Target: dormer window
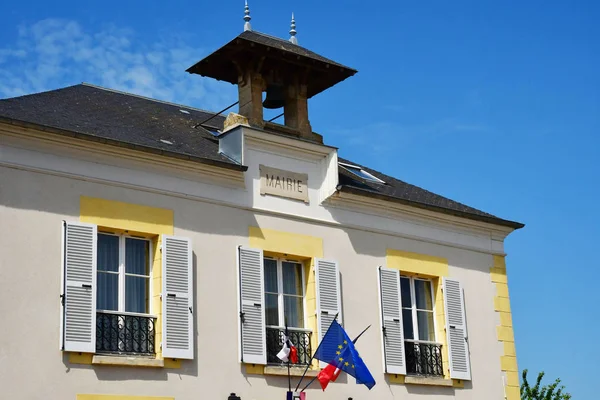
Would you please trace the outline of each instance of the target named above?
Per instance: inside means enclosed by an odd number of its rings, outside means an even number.
[[[385,184],[385,182],[377,178],[363,169],[359,166],[343,163],[338,163],[341,167],[360,178],[373,183]]]

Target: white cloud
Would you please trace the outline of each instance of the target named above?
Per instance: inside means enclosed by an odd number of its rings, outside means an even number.
[[[29,26],[19,26],[18,31],[18,40],[13,44],[0,49],[0,98],[16,96],[54,89],[83,82],[87,82],[115,89],[164,100],[210,109],[220,109],[236,100],[235,90],[233,86],[186,73],[187,68],[207,54],[204,49],[188,45],[180,39],[164,38],[151,44],[140,41],[133,30],[116,27],[108,27],[96,32],[86,31],[77,21],[54,19],[46,19]]]

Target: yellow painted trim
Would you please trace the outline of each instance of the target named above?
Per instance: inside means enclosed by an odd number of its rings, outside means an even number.
[[[75,353],[71,352],[73,353],[69,353],[69,363],[74,364],[82,364],[91,365],[92,363],[93,354],[89,353]]]
[[[504,351],[504,355],[509,356],[515,356],[516,358],[516,350],[514,342],[508,342],[508,341],[503,343]]]
[[[397,269],[403,272],[429,276],[434,277],[441,277],[448,276],[448,262],[445,258],[421,254],[397,250],[391,249],[386,249],[386,264],[388,268]]]
[[[448,276],[449,272],[448,260],[444,258],[435,256],[392,249],[386,249],[386,267],[399,270],[404,275],[430,278],[432,281],[434,294],[436,335],[438,342],[442,344],[442,355],[443,361],[444,379],[450,380],[448,348],[447,344],[445,310],[442,289],[442,278]],[[405,380],[403,375],[388,374],[390,383],[397,383],[404,384]],[[464,382],[459,380],[453,379],[452,386],[456,388],[460,388],[464,387]]]
[[[505,388],[506,400],[520,400],[518,368],[514,340],[514,334],[509,295],[507,278],[505,258],[501,256],[494,256],[493,265],[490,269],[490,277],[491,281],[495,287],[496,295],[494,298],[494,310],[498,313],[500,323],[497,327],[497,340],[503,344],[503,354],[501,355],[500,362],[501,369],[505,375]]]
[[[175,397],[167,397],[145,396],[141,396],[119,395],[93,394],[77,394],[76,400],[175,400]]]
[[[509,326],[498,326],[496,327],[497,333],[497,338],[499,341],[506,342],[514,342],[514,337],[513,328]]]
[[[164,234],[173,235],[173,211],[171,210],[96,198],[81,196],[80,201],[80,221],[95,224],[102,227],[113,228],[138,232],[144,232],[157,235]]]
[[[508,285],[505,283],[496,283],[496,296],[498,297],[509,298],[509,296]]]
[[[518,372],[516,357],[510,356],[502,356],[501,358],[501,362],[502,370],[505,371],[509,371]]]
[[[305,275],[305,299],[307,318],[307,328],[312,330],[313,334],[311,338],[311,348],[316,349],[318,345],[317,331],[315,274],[314,271],[316,258],[322,258],[324,253],[323,248],[323,242],[322,238],[301,234],[286,232],[251,226],[249,229],[249,246],[253,248],[262,249],[265,254],[271,256],[293,259],[303,262]],[[247,369],[247,373],[256,374],[256,368]],[[318,368],[318,361],[314,361],[312,368]]]
[[[312,236],[279,231],[256,227],[249,227],[249,246],[253,248],[258,248],[270,252],[278,253],[284,255],[291,255],[301,257],[308,257],[319,258],[323,257],[323,242],[321,238]]]
[[[264,370],[265,366],[264,365],[250,364],[245,364],[246,372],[246,374],[253,375],[264,375]]]
[[[97,225],[99,230],[117,233],[127,233],[140,235],[148,238],[152,241],[153,261],[151,284],[153,296],[151,303],[153,312],[157,317],[155,328],[155,343],[162,343],[162,302],[160,295],[162,288],[162,255],[160,248],[161,234],[174,235],[174,215],[172,210],[91,197],[80,196],[80,221]],[[92,354],[82,355],[73,352],[69,357],[70,362],[80,364],[92,364]],[[164,368],[181,368],[181,360],[164,359]],[[163,360],[161,349],[157,344],[156,360]]]
[[[453,380],[453,387],[456,388],[464,388],[464,380],[454,379]]]
[[[506,382],[507,386],[513,386],[520,387],[520,384],[518,371],[508,371],[506,372],[507,378]]]
[[[507,384],[505,388],[506,398],[508,400],[518,400],[521,398],[520,395],[520,387],[518,386],[510,386]]]
[[[509,298],[501,297],[496,296],[494,300],[494,305],[495,311],[501,312],[505,312],[510,313],[511,311],[510,306],[510,302]]]
[[[386,374],[390,383],[399,384],[405,384],[405,375],[393,374]]]

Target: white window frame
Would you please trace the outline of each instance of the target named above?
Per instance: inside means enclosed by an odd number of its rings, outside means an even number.
[[[138,315],[142,316],[155,317],[152,313],[152,300],[153,296],[152,287],[153,265],[154,263],[152,257],[153,251],[152,240],[144,237],[126,234],[116,234],[112,232],[100,231],[96,234],[100,235],[115,236],[119,238],[119,265],[118,272],[110,271],[98,270],[97,273],[118,274],[118,310],[104,310],[98,309],[97,311],[105,313],[114,313],[130,315]],[[147,313],[125,312],[125,289],[126,285],[125,280],[126,276],[142,277],[148,279],[148,296]],[[126,239],[129,238],[148,242],[148,275],[143,275],[126,273],[125,264],[125,257]]]
[[[279,325],[266,325],[267,327],[274,328],[285,328],[284,302],[283,283],[283,263],[285,262],[297,264],[301,267],[302,289],[303,324],[304,328],[296,327],[287,327],[291,330],[310,331],[310,329],[306,329],[307,323],[306,307],[305,278],[304,264],[300,261],[281,258],[264,256],[264,261],[269,260],[273,260],[277,262],[277,271],[278,319]],[[274,292],[268,292],[265,287],[263,295],[270,294],[275,294]],[[295,295],[287,295],[291,297]],[[266,305],[266,297],[265,299],[265,307]]]
[[[434,287],[431,279],[410,276],[404,275],[400,275],[400,298],[402,298],[402,288],[401,279],[409,279],[410,285],[410,294],[411,302],[410,306],[402,305],[402,310],[410,308],[413,325],[413,339],[406,339],[406,332],[404,332],[405,337],[404,341],[422,343],[440,344],[437,337],[438,336],[437,331],[435,302]],[[419,335],[419,331],[417,311],[433,312],[433,323],[434,341],[420,340]],[[416,302],[416,296],[415,281],[421,281],[428,282],[430,286],[431,292],[432,310],[421,309],[417,309]]]

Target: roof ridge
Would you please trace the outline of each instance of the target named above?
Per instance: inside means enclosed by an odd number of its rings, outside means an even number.
[[[86,86],[106,91],[129,96],[140,98],[146,100],[152,101],[173,106],[185,108],[196,111],[201,112],[208,114],[216,114],[212,111],[198,108],[178,103],[171,102],[164,100],[157,99],[133,93],[123,91],[115,89],[109,88],[86,82],[82,82],[80,85]],[[224,117],[226,117],[221,114],[217,114]],[[72,86],[77,86],[76,84]]]
[[[30,93],[12,97],[1,98],[0,101],[23,98],[23,97],[34,96],[46,93],[54,92],[74,87],[81,85],[79,84],[74,84],[72,85],[66,86],[53,89],[45,90],[38,92]]]

